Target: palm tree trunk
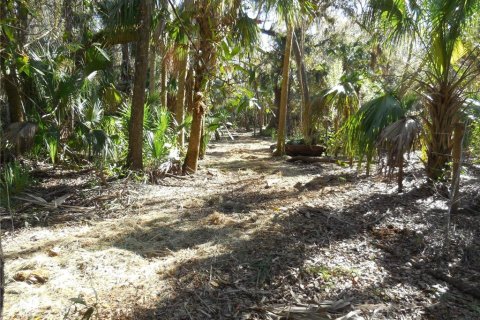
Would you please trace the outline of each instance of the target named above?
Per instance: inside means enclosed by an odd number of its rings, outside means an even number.
[[[287,33],[285,51],[283,66],[282,79],[282,87],[280,105],[279,116],[279,120],[277,142],[277,149],[275,153],[277,156],[281,156],[285,155],[286,124],[287,116],[288,95],[289,85],[290,58],[292,49],[293,30],[293,26],[289,23],[287,26]]]
[[[204,101],[204,97],[203,93],[206,89],[209,77],[215,71],[216,57],[216,52],[214,44],[214,31],[212,28],[213,19],[215,19],[214,9],[209,1],[198,2],[196,9],[200,10],[204,10],[202,15],[198,16],[197,21],[199,32],[199,42],[198,55],[195,60],[195,73],[194,94],[195,94],[192,111],[192,123],[188,145],[187,153],[183,167],[183,174],[194,173],[197,171],[202,135],[203,119],[207,109]]]
[[[197,172],[199,154],[200,152],[201,137],[203,118],[206,110],[206,106],[203,102],[203,95],[199,92],[197,92],[194,98],[193,108],[192,113],[192,122],[188,146],[187,153],[183,166],[183,174],[191,174]]]
[[[137,49],[135,63],[135,76],[133,92],[131,116],[129,126],[129,147],[127,161],[128,166],[132,169],[137,170],[143,169],[143,161],[142,157],[143,143],[143,122],[144,114],[145,92],[145,88],[147,76],[148,64],[148,58],[152,5],[152,0],[145,0],[140,2],[140,19],[139,38],[137,44]]]
[[[451,158],[451,154],[453,145],[452,138],[455,124],[458,118],[457,112],[463,103],[453,95],[448,82],[437,84],[437,87],[432,87],[428,95],[432,98],[427,103],[428,112],[430,119],[426,122],[429,135],[427,145],[427,176],[432,180],[444,179],[444,171],[448,168]]]

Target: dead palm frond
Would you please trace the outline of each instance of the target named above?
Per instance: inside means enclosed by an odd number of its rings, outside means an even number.
[[[386,153],[387,161],[387,165],[393,167],[398,166],[402,161],[404,154],[411,151],[421,130],[421,125],[418,120],[412,117],[405,117],[391,124],[383,129],[378,139],[377,144],[379,148],[379,154]]]
[[[3,135],[1,142],[2,148],[11,146],[10,147],[16,151],[14,152],[18,155],[21,153],[30,149],[33,144],[35,135],[38,129],[38,125],[34,123],[28,122],[16,122],[9,125]]]

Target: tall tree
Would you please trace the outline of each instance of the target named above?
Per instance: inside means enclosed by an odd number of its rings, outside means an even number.
[[[305,144],[310,145],[313,141],[312,132],[310,96],[308,83],[308,79],[305,65],[304,60],[304,33],[305,33],[303,25],[301,27],[297,28],[294,34],[293,45],[293,50],[295,58],[297,68],[298,76],[299,81],[302,100],[302,106],[301,119],[303,136],[305,141]]]
[[[292,44],[294,29],[292,23],[287,23],[287,32],[285,50],[283,66],[282,71],[282,83],[280,103],[279,114],[279,119],[277,141],[277,148],[275,154],[281,156],[285,154],[286,125],[287,115],[288,94],[289,88],[290,66],[290,59],[292,48]]]
[[[148,57],[150,34],[152,7],[152,0],[144,0],[140,2],[138,28],[139,35],[137,43],[135,61],[135,74],[133,92],[131,111],[131,116],[129,124],[129,146],[128,151],[127,164],[131,169],[138,170],[143,169],[143,122],[144,114],[145,94],[148,65]]]
[[[188,43],[180,43],[177,49],[179,53],[178,78],[178,82],[176,102],[175,109],[175,119],[178,126],[179,124],[179,129],[177,142],[180,147],[183,148],[185,141],[185,131],[182,125],[184,121],[185,113],[185,106],[187,101],[186,96],[186,85],[188,68],[190,44]],[[191,15],[192,4],[193,0],[186,0],[183,5],[184,15]],[[189,31],[187,30],[183,30],[183,34]],[[183,29],[187,26],[182,25]],[[182,38],[188,38],[183,36]]]
[[[185,131],[183,127],[184,126],[180,126],[184,121],[185,114],[186,96],[186,81],[188,66],[188,53],[189,47],[187,46],[183,51],[182,55],[180,59],[178,74],[178,84],[176,104],[175,111],[175,120],[180,127],[178,135],[178,143],[180,147],[184,147],[185,137]]]
[[[22,97],[20,89],[20,83],[15,65],[17,40],[15,37],[15,25],[22,19],[15,19],[17,12],[23,10],[22,6],[23,4],[10,0],[1,0],[0,21],[1,25],[0,40],[0,67],[2,75],[2,80],[8,102],[9,120],[11,122],[24,122],[24,113]]]
[[[192,122],[187,152],[183,167],[183,173],[195,173],[197,169],[200,150],[202,128],[203,120],[206,110],[206,106],[204,100],[204,92],[207,86],[208,74],[214,70],[216,58],[216,50],[214,44],[215,39],[214,36],[216,31],[213,27],[217,18],[217,7],[209,0],[204,0],[197,3],[197,8],[201,14],[196,16],[199,32],[198,50],[194,66],[195,73],[194,94],[194,99],[192,109]]]

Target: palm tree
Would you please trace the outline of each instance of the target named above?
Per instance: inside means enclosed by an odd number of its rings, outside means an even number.
[[[187,152],[183,167],[183,173],[195,173],[197,169],[202,135],[202,128],[203,120],[206,110],[206,106],[204,100],[204,92],[207,86],[208,76],[214,69],[216,59],[215,34],[217,30],[215,20],[219,18],[218,6],[210,0],[204,0],[197,3],[197,12],[202,14],[196,15],[199,35],[197,56],[195,58],[194,68],[195,72],[194,95],[194,100],[192,108],[192,122],[191,126]]]
[[[472,58],[474,50],[464,43],[465,34],[474,13],[478,11],[480,0],[426,0],[422,1],[402,0],[372,0],[369,5],[368,20],[373,23],[380,22],[388,28],[390,38],[396,42],[401,41],[405,35],[410,35],[424,54],[424,66],[421,73],[414,75],[419,85],[419,90],[424,98],[425,113],[423,119],[427,132],[426,140],[428,160],[426,164],[427,176],[434,180],[441,178],[450,161],[453,143],[452,138],[455,125],[459,120],[458,113],[464,104],[466,97],[465,89],[480,74],[480,70]]]
[[[217,50],[217,45],[224,39],[228,37],[233,41],[238,43],[242,43],[245,48],[249,48],[258,38],[258,29],[253,19],[249,18],[244,12],[242,8],[242,1],[237,0],[233,1],[221,0],[202,0],[195,3],[195,12],[191,19],[196,19],[197,36],[198,40],[192,46],[192,52],[193,68],[195,75],[193,90],[192,121],[187,152],[183,167],[183,173],[192,173],[196,172],[200,153],[200,146],[202,138],[204,116],[207,110],[205,92],[208,82],[216,72]]]

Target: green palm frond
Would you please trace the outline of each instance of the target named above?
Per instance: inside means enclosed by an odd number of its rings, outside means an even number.
[[[450,66],[464,56],[466,52],[462,38],[465,27],[470,21],[474,12],[479,9],[480,1],[476,0],[469,0],[465,1],[455,0],[440,0],[434,1],[429,1],[427,20],[428,26],[426,30],[426,34],[430,40],[427,44],[427,56],[432,66],[433,71],[442,76],[446,80],[447,74]]]
[[[406,37],[415,35],[417,28],[418,22],[422,14],[422,10],[417,0],[371,0],[368,4],[366,13],[364,15],[364,22],[366,26],[382,28],[382,29],[387,32],[387,38],[394,42],[402,41]]]
[[[318,7],[315,1],[305,0],[262,0],[257,2],[257,6],[264,8],[267,13],[273,10],[276,11],[281,20],[285,21],[290,24],[291,23],[295,24],[296,21],[302,16],[315,16],[318,9]]]
[[[258,43],[259,39],[259,28],[255,19],[248,17],[248,15],[242,12],[236,19],[232,29],[233,40],[240,45],[247,49],[251,49]]]

